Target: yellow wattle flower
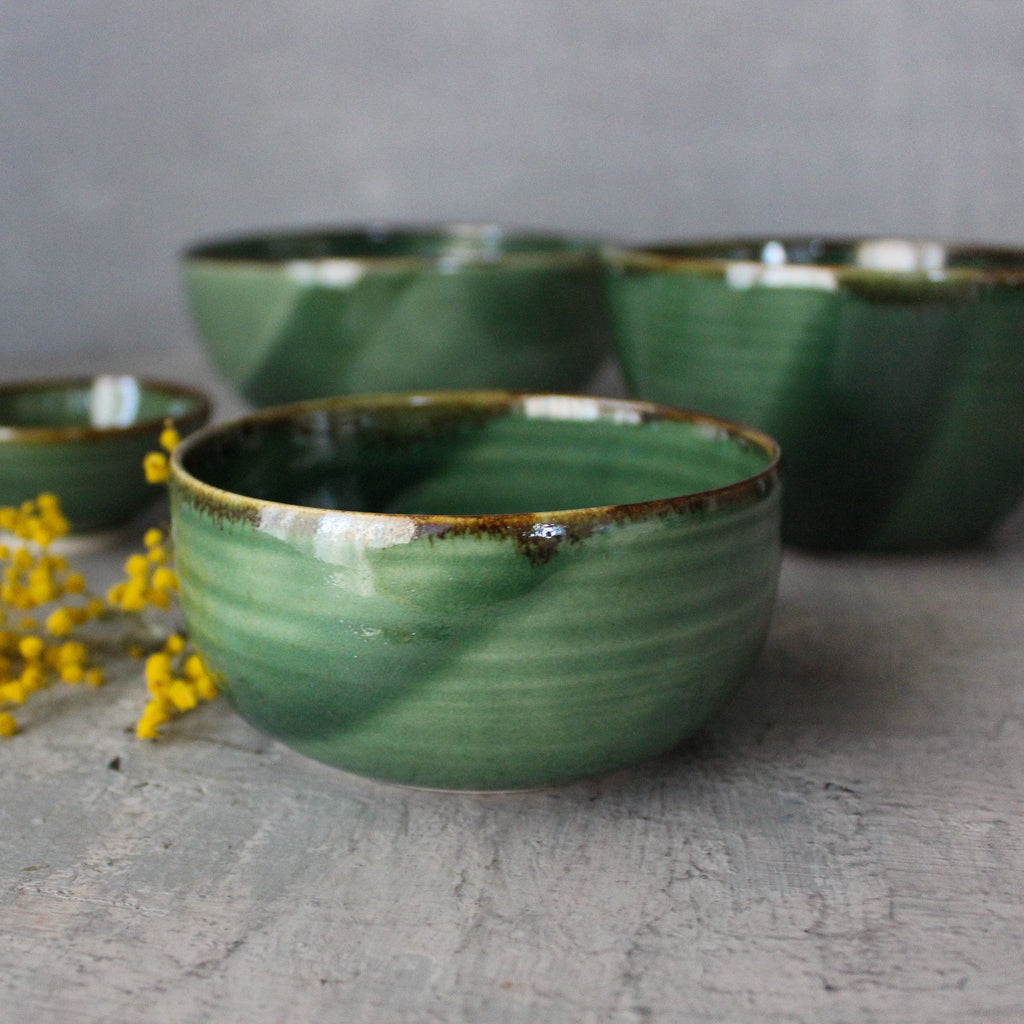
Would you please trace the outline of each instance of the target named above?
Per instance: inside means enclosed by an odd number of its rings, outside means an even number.
[[[111,587],[104,599],[91,593],[83,574],[72,569],[66,558],[49,553],[52,542],[69,531],[57,497],[46,493],[17,507],[0,507],[0,528],[16,538],[11,544],[0,543],[0,704],[22,705],[33,692],[58,682],[99,686],[105,681],[103,669],[89,662],[95,653],[92,639],[77,635],[78,628],[95,620],[170,608],[179,584],[165,531],[149,528],[143,538],[145,551],[125,559],[125,578]],[[217,695],[216,683],[183,635],[170,631],[160,651],[150,652],[145,665],[146,684],[151,693],[135,730],[141,739],[157,739],[161,725]],[[166,481],[169,466],[165,452],[153,452],[146,459],[147,478]],[[12,714],[0,709],[0,737],[11,737],[20,730]],[[170,423],[159,440],[168,453],[180,439]],[[146,657],[147,651],[129,635],[125,639],[125,651],[135,657]]]
[[[76,624],[73,617],[67,608],[58,608],[49,616],[46,622],[46,628],[49,633],[55,636],[65,636],[72,632]]]
[[[169,463],[165,454],[161,452],[150,452],[144,457],[143,465],[146,481],[152,484],[161,484],[168,481],[170,474]]]
[[[172,452],[180,442],[180,435],[174,426],[168,423],[164,428],[159,437],[159,444],[168,452]]]

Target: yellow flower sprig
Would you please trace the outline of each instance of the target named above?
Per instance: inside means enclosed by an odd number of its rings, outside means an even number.
[[[59,680],[71,684],[85,682],[96,687],[104,681],[102,669],[91,664],[89,648],[83,643],[69,638],[79,627],[104,615],[105,603],[89,593],[83,574],[72,570],[66,558],[50,552],[51,543],[68,533],[68,523],[55,496],[47,493],[18,507],[0,507],[0,529],[12,536],[12,542],[0,544],[0,708],[23,704],[31,694]],[[0,710],[0,736],[10,736],[18,731],[18,722],[9,711]]]
[[[167,421],[158,441],[163,451],[150,452],[146,455],[143,462],[143,468],[147,481],[152,484],[159,484],[166,483],[170,474],[170,469],[167,455],[171,453],[180,441],[180,437],[178,432],[170,421]]]
[[[136,735],[141,739],[157,739],[159,727],[175,717],[217,696],[216,685],[200,659],[181,634],[172,631],[159,649],[147,655],[139,644],[134,645],[136,655],[147,657],[145,671],[149,700],[136,727]],[[137,553],[128,557],[124,567],[126,578],[110,587],[106,598],[113,609],[123,612],[140,614],[151,608],[164,612],[170,611],[173,596],[178,590],[177,574],[170,565],[169,542],[162,530],[151,528],[144,536],[145,554]]]
[[[140,739],[156,739],[160,727],[177,715],[191,710],[203,701],[208,701],[217,697],[217,688],[213,678],[197,654],[191,650],[185,639],[179,634],[171,634],[162,649],[148,656],[145,666],[145,676],[150,698],[137,725],[136,734]]]
[[[200,658],[181,634],[172,631],[162,648],[146,657],[145,674],[149,699],[135,730],[139,739],[157,739],[160,728],[174,717],[193,709],[201,702],[214,699],[217,695],[216,684]],[[169,542],[161,530],[150,529],[144,537],[145,554],[133,554],[125,563],[126,579],[114,586],[107,595],[111,604],[127,612],[143,612],[148,606],[165,612],[170,608],[173,594],[178,590],[177,574],[170,565]],[[162,450],[146,454],[143,465],[147,481],[153,484],[166,484],[170,473],[168,456],[181,440],[171,421],[167,421],[159,439]]]
[[[98,686],[104,682],[103,670],[93,663],[102,642],[79,631],[93,621],[119,619],[127,626],[122,644],[132,654],[146,658],[144,674],[149,697],[135,730],[140,739],[157,739],[161,725],[218,695],[216,683],[200,658],[176,627],[155,628],[147,616],[150,610],[173,615],[178,584],[168,537],[161,529],[150,528],[143,537],[144,551],[130,555],[124,565],[125,578],[108,589],[105,601],[91,593],[82,574],[72,569],[66,558],[51,553],[50,545],[70,529],[55,495],[45,494],[16,508],[0,507],[0,529],[12,536],[11,545],[0,544],[0,738],[14,735],[20,727],[7,706],[23,704],[32,693],[58,682]],[[181,439],[169,421],[159,437],[162,451],[149,453],[144,460],[144,474],[151,483],[164,484],[170,475],[167,456]]]
[[[124,567],[126,578],[112,586],[107,593],[107,600],[110,606],[121,611],[131,613],[141,612],[150,606],[164,611],[170,608],[172,597],[178,586],[177,574],[169,564],[170,556],[163,531],[152,527],[144,536],[145,553],[133,553],[126,561]]]

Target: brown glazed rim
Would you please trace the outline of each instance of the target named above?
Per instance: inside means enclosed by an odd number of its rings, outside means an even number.
[[[440,537],[459,534],[512,536],[527,546],[538,524],[565,525],[568,539],[577,540],[614,521],[665,516],[673,512],[695,512],[759,501],[778,486],[780,450],[776,441],[760,431],[705,414],[644,401],[575,395],[484,390],[470,391],[411,392],[308,400],[259,411],[191,433],[171,454],[171,487],[183,493],[186,501],[216,518],[259,525],[262,509],[288,510],[311,528],[314,522],[334,513],[368,525],[375,521],[414,522],[417,536]],[[727,435],[731,440],[761,450],[769,463],[755,474],[718,488],[631,504],[486,515],[459,515],[362,512],[293,505],[239,494],[213,486],[192,475],[182,464],[190,452],[217,436],[268,423],[284,421],[326,410],[356,413],[432,405],[457,415],[498,417],[524,407],[529,400],[546,402],[597,403],[604,412],[619,410],[640,416],[641,421],[664,420],[701,424]]]
[[[210,418],[212,407],[209,398],[197,389],[175,383],[126,375],[132,377],[143,391],[186,400],[192,404],[187,411],[173,415],[150,417],[125,426],[95,427],[86,425],[22,426],[0,422],[0,442],[52,442],[85,441],[146,434],[161,427],[168,419],[174,424],[189,429],[204,423]],[[0,384],[0,397],[21,393],[44,393],[48,391],[89,390],[100,373],[90,376],[59,378],[43,378]]]
[[[272,273],[294,263],[315,263],[334,260],[382,270],[404,270],[433,268],[454,255],[443,251],[399,254],[354,252],[328,255],[302,255],[301,246],[313,242],[340,242],[347,239],[364,243],[378,236],[382,239],[436,239],[438,243],[466,241],[480,244],[490,236],[495,240],[495,256],[471,251],[458,254],[459,261],[467,266],[553,265],[597,262],[602,244],[600,240],[569,233],[521,228],[486,222],[414,223],[385,223],[378,224],[350,224],[270,228],[214,237],[192,243],[181,252],[181,260],[186,265],[200,263],[261,269]],[[269,242],[284,246],[294,243],[298,249],[293,255],[285,254],[263,257],[237,254],[238,247],[255,246]]]
[[[918,248],[937,247],[947,256],[946,264],[937,268],[879,268],[826,259],[800,259],[782,266],[815,268],[833,273],[838,280],[869,277],[907,279],[930,278],[934,281],[979,282],[1024,285],[1024,249],[1006,245],[951,241],[935,238],[883,234],[858,236],[802,235],[768,235],[610,243],[602,247],[602,255],[607,264],[668,271],[687,270],[720,272],[729,265],[742,264],[766,265],[756,253],[766,245],[776,241],[787,250],[820,246],[824,251],[851,250],[864,244],[893,242]],[[746,255],[735,254],[726,250],[749,251]]]

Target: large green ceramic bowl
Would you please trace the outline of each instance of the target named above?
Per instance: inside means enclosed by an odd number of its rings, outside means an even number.
[[[607,284],[619,354],[633,391],[642,397],[704,410],[755,425],[780,441],[785,465],[784,539],[799,545],[838,549],[912,550],[962,545],[984,537],[1024,495],[1024,253],[900,240],[761,240],[609,249]]]
[[[580,390],[611,350],[597,245],[563,236],[507,232],[492,226],[461,225],[435,228],[331,229],[258,234],[197,244],[183,255],[184,284],[197,330],[219,370],[256,406],[324,396],[410,389],[499,387],[529,390]]]
[[[183,611],[198,650],[244,718],[306,755],[360,774],[423,787],[482,790],[547,786],[637,763],[679,743],[718,707],[751,666],[765,635],[775,593],[780,551],[775,444],[764,436],[720,421],[643,403],[590,398],[469,392],[324,400],[273,410],[202,431],[182,444],[172,457],[171,508]]]
[[[211,410],[207,398],[195,390],[171,384],[140,380],[132,376],[100,375],[92,378],[40,380],[0,385],[0,505],[16,506],[46,491],[57,495],[73,532],[99,531],[124,524],[151,504],[163,491],[146,482],[142,463],[147,452],[159,449],[159,437],[167,420],[183,435],[205,424]]]

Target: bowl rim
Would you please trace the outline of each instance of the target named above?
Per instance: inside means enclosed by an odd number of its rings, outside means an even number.
[[[609,242],[601,246],[601,258],[606,265],[667,271],[680,270],[719,272],[736,265],[770,268],[774,265],[753,254],[775,242],[784,248],[821,246],[825,249],[853,249],[868,245],[894,244],[920,251],[940,251],[943,256],[963,257],[990,262],[975,266],[944,262],[937,266],[880,267],[828,260],[801,260],[779,264],[780,269],[804,268],[831,274],[838,280],[872,277],[883,279],[925,279],[932,283],[978,281],[1024,286],[1024,247],[1007,244],[944,239],[940,237],[895,233],[845,234],[781,232],[775,234],[747,234]],[[745,257],[712,250],[751,250],[751,255]]]
[[[180,259],[185,267],[206,264],[278,273],[291,266],[316,267],[327,265],[359,267],[383,271],[437,268],[449,271],[463,266],[486,267],[599,263],[603,240],[587,235],[553,229],[536,229],[506,225],[497,222],[460,220],[447,222],[380,222],[298,225],[246,230],[195,240],[181,250]],[[269,242],[298,245],[315,241],[339,241],[347,238],[368,242],[379,236],[380,240],[419,237],[456,242],[460,239],[486,244],[491,239],[495,248],[489,253],[484,249],[462,253],[410,254],[397,255],[356,253],[325,256],[294,255],[264,258],[234,254],[236,248]],[[510,250],[504,247],[508,241],[521,244],[522,248]]]
[[[170,457],[170,488],[219,519],[242,520],[259,527],[264,511],[288,514],[291,522],[305,522],[307,530],[326,517],[343,519],[376,534],[373,524],[412,524],[415,537],[464,532],[523,536],[540,524],[560,524],[581,537],[606,522],[665,515],[670,511],[693,512],[757,502],[779,487],[781,451],[777,441],[761,431],[713,415],[637,399],[490,389],[383,393],[311,399],[259,410],[197,430],[176,446]],[[526,409],[584,407],[584,402],[604,414],[629,415],[634,424],[657,418],[700,425],[733,441],[759,450],[767,460],[757,472],[719,487],[627,504],[475,515],[374,512],[306,506],[258,498],[217,487],[192,474],[183,464],[190,451],[219,436],[255,425],[307,416],[326,410],[359,412],[382,408],[422,407],[428,404],[492,411],[499,416]],[[569,416],[549,415],[548,420],[573,419]]]
[[[0,383],[0,398],[19,393],[40,393],[63,390],[89,390],[98,379],[105,377],[130,378],[144,391],[187,400],[191,403],[187,410],[173,415],[150,416],[125,425],[97,426],[78,424],[44,425],[25,426],[0,422],[0,443],[90,441],[133,437],[151,433],[169,421],[177,427],[199,426],[208,421],[212,412],[212,401],[206,394],[197,388],[175,382],[139,376],[130,373],[122,374],[97,374],[47,378],[36,378]]]

